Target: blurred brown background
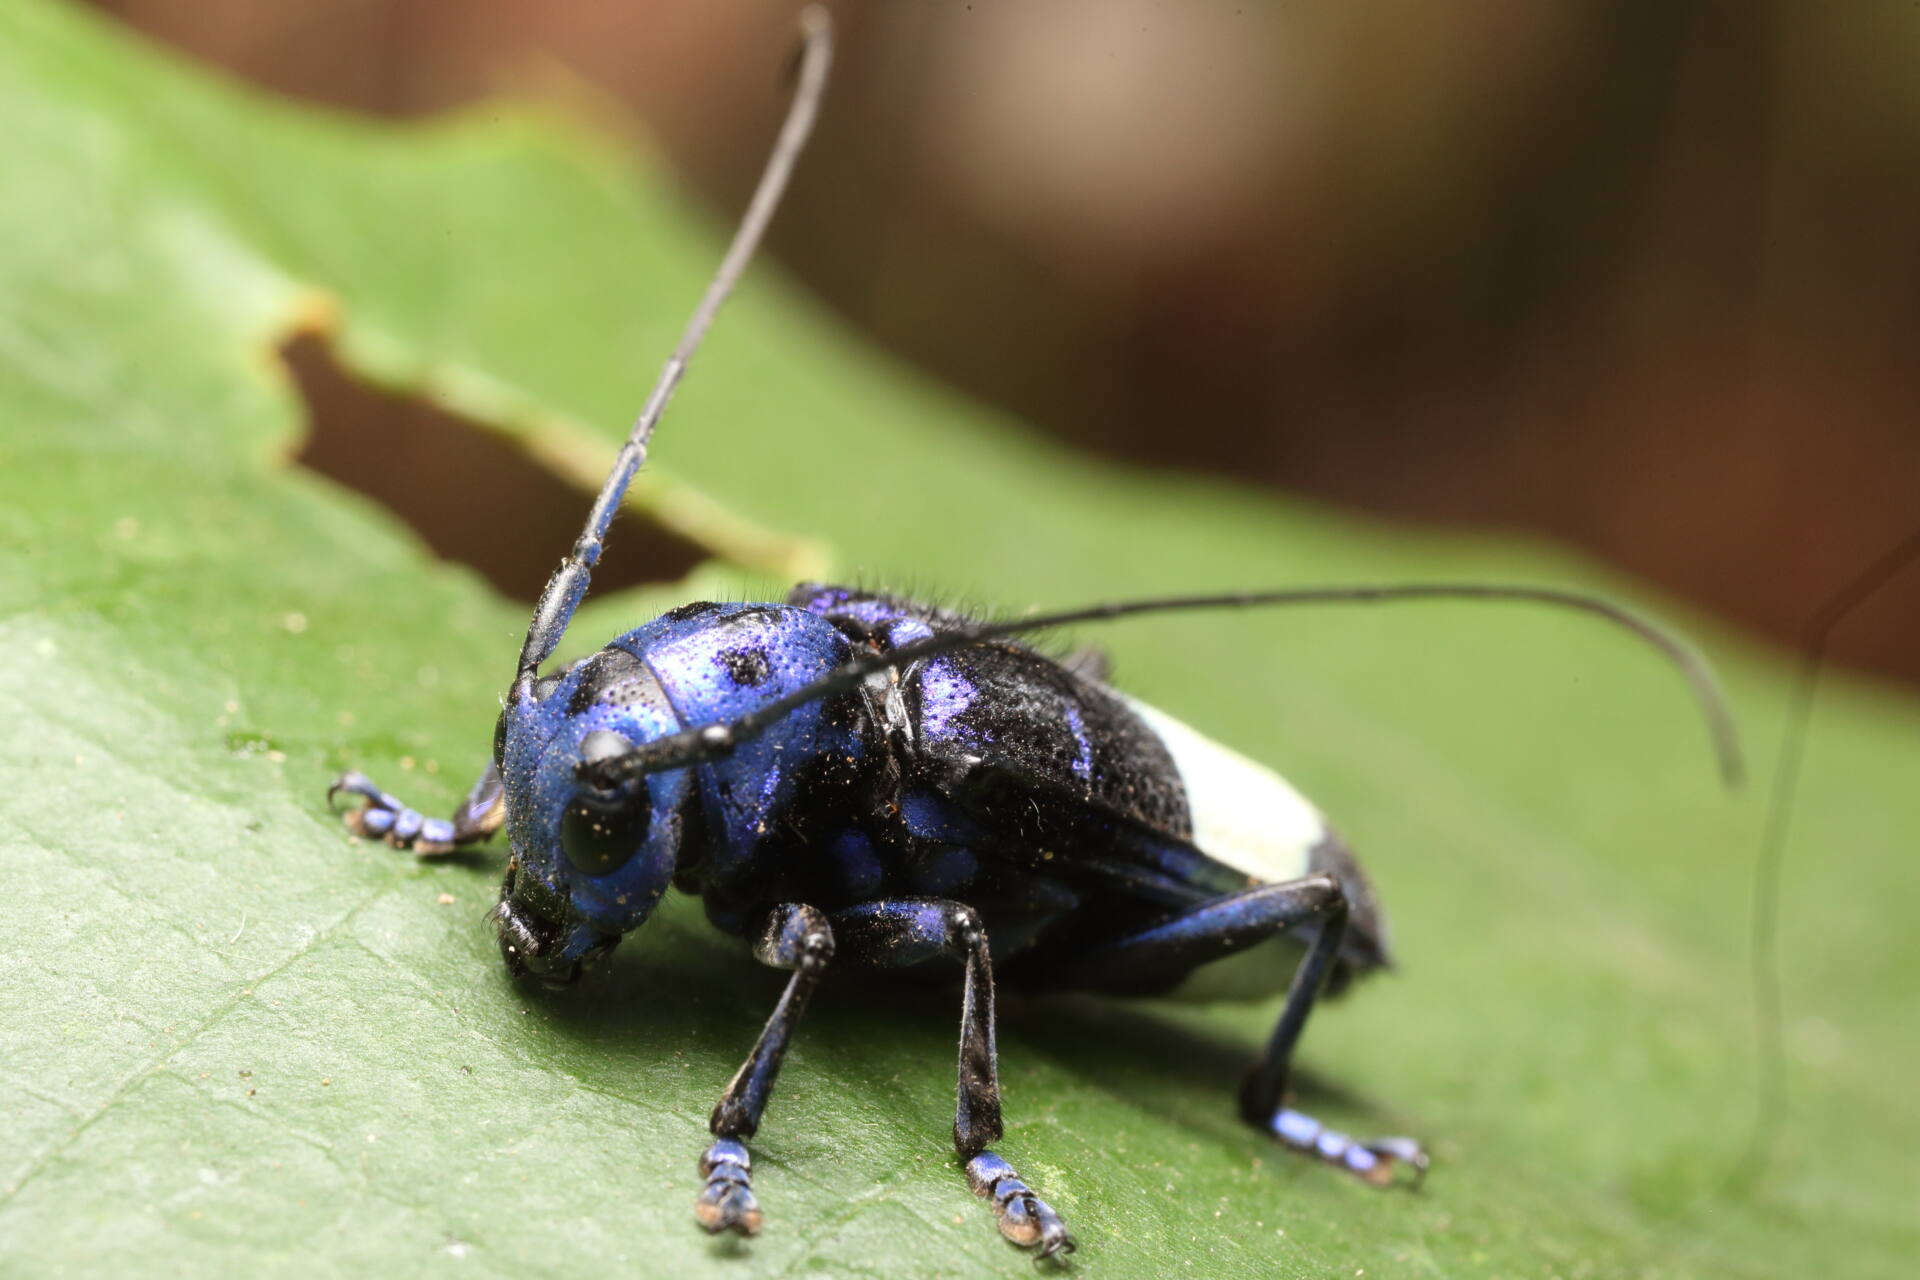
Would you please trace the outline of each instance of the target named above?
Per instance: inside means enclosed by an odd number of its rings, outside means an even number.
[[[1409,519],[1535,528],[1568,539],[1776,637],[1791,638],[1837,586],[1920,525],[1920,5],[1871,0],[1832,5],[1741,0],[1455,0],[1451,3],[1227,0],[872,0],[839,4],[841,63],[821,132],[773,238],[789,269],[886,344],[961,385],[1077,442],[1138,459],[1210,468]],[[688,181],[728,211],[744,201],[784,102],[770,74],[791,44],[795,3],[692,0],[96,0],[125,21],[287,94],[384,116],[434,113],[498,91],[603,95],[601,119],[658,135]],[[1904,582],[1867,605],[1833,645],[1850,661],[1920,680],[1920,582]]]

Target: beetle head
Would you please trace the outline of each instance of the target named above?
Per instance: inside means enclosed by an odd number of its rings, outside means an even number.
[[[541,681],[530,698],[510,702],[501,715],[495,751],[506,788],[506,823],[513,851],[493,915],[507,967],[555,986],[568,985],[650,915],[672,880],[683,836],[683,818],[690,792],[689,770],[677,769],[605,782],[593,765],[681,728],[656,680],[643,664],[619,650],[607,650],[557,677]]]

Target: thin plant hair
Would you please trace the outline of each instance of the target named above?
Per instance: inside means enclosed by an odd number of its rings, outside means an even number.
[[[1728,1176],[1729,1189],[1738,1192],[1755,1186],[1771,1166],[1788,1109],[1782,987],[1778,958],[1780,902],[1793,805],[1798,791],[1811,715],[1832,636],[1838,626],[1890,582],[1920,560],[1920,531],[1915,531],[1886,552],[1838,590],[1810,617],[1801,634],[1799,659],[1773,771],[1756,864],[1750,931],[1752,1013],[1758,1074],[1754,1115],[1745,1149]]]

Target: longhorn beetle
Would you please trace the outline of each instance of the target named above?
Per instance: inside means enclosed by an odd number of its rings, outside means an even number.
[[[624,634],[590,657],[542,674],[586,590],[614,515],[691,356],[761,237],[815,117],[831,61],[828,19],[809,11],[795,99],[740,229],[624,444],[575,544],[542,591],[494,735],[492,761],[452,820],[427,819],[355,772],[330,788],[365,799],[344,817],[353,831],[429,857],[507,831],[512,848],[493,921],[510,971],[567,985],[646,920],[669,886],[700,895],[713,926],[749,940],[759,961],[793,973],[758,1040],[712,1112],[695,1214],[709,1232],[759,1230],[748,1152],[802,1009],[829,967],[944,965],[962,984],[955,1145],[973,1190],[990,1201],[1003,1235],[1047,1258],[1074,1248],[1062,1218],[990,1147],[1003,1136],[995,1050],[995,979],[1027,989],[1197,995],[1225,984],[1243,995],[1287,992],[1282,1013],[1239,1098],[1244,1119],[1282,1144],[1382,1186],[1426,1171],[1427,1156],[1411,1139],[1354,1140],[1287,1105],[1292,1053],[1318,996],[1387,962],[1384,919],[1367,876],[1323,816],[1279,776],[1109,687],[1088,661],[1055,662],[1017,638],[1064,625],[1172,610],[1450,598],[1530,602],[1585,611],[1626,628],[1664,653],[1692,683],[1728,772],[1738,768],[1724,705],[1706,667],[1668,634],[1606,601],[1552,588],[1471,583],[1311,588],[1119,602],[993,623],[881,593],[802,583],[781,603],[689,603]]]

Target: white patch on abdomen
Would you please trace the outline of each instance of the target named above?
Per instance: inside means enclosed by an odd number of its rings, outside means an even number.
[[[1126,704],[1159,736],[1174,761],[1185,787],[1193,822],[1193,843],[1202,853],[1260,882],[1273,883],[1297,879],[1309,873],[1311,850],[1328,836],[1327,820],[1304,796],[1274,771],[1206,737],[1163,712],[1129,697]]]

